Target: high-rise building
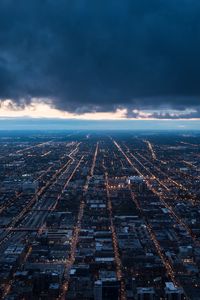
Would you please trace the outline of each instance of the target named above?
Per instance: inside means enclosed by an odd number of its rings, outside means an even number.
[[[95,282],[94,291],[94,300],[110,300],[110,299],[114,300],[118,300],[119,296],[119,282],[116,280],[111,280],[107,279],[109,280],[99,280]]]
[[[155,291],[153,287],[140,287],[138,288],[137,289],[137,298],[135,299],[140,300],[154,300],[155,298]]]
[[[102,282],[101,280],[97,280],[94,285],[94,300],[102,300]]]
[[[177,287],[171,282],[166,282],[165,285],[166,285],[165,290],[166,299],[169,300],[183,300],[184,298],[184,292],[182,288],[181,287]]]

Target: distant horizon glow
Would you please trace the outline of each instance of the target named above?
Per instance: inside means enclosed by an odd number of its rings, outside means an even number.
[[[200,118],[195,118],[191,116],[197,112],[193,109],[178,110],[167,108],[163,108],[151,110],[139,110],[135,109],[130,112],[125,108],[118,108],[114,111],[106,111],[104,112],[98,111],[83,113],[79,113],[63,111],[58,109],[53,106],[51,100],[33,99],[29,104],[23,105],[16,105],[12,100],[8,99],[0,102],[0,119],[14,119],[18,120],[22,118],[33,119],[43,119],[78,120],[95,121],[116,120],[123,121],[121,120],[148,121],[157,121],[155,120],[164,121],[168,120],[179,121],[196,121],[200,120]]]
[[[75,119],[37,118],[19,118],[0,118],[0,130],[37,130],[41,131],[48,130],[126,130],[135,131],[139,130],[152,131],[167,130],[171,131],[175,130],[180,131],[187,131],[200,130],[200,120],[141,120],[137,119],[133,120],[128,119],[108,120],[93,120]]]

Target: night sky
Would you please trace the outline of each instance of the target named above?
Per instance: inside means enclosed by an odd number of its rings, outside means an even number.
[[[125,110],[125,118],[188,119],[200,118],[200,0],[194,0],[99,0],[16,0],[0,0],[0,98],[2,103],[7,99],[11,99],[9,105],[12,110],[23,109],[34,101],[48,102],[50,106],[56,109],[80,116],[86,113],[107,112],[112,113],[118,109]]]

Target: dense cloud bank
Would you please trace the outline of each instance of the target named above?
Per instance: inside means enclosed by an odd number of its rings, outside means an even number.
[[[153,109],[159,106],[170,106],[174,109],[183,110],[188,107],[197,108],[200,104],[200,23],[199,19],[200,7],[200,1],[196,0],[120,0],[77,0],[73,1],[63,0],[0,0],[0,100],[9,98],[22,105],[26,104],[33,98],[45,98],[52,99],[54,106],[60,109],[79,113],[91,111],[111,111],[119,107],[127,107],[130,112],[132,108],[143,109]]]

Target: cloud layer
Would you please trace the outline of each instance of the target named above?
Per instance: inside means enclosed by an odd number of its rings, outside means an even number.
[[[94,111],[114,111],[118,108],[127,108],[129,117],[133,109],[154,109],[160,107],[170,107],[176,110],[194,109],[199,116],[200,96],[200,24],[199,20],[200,4],[199,0],[134,0],[103,0],[99,1],[85,0],[68,1],[60,0],[1,0],[0,5],[0,99],[13,99],[17,104],[24,105],[30,103],[32,98],[49,98],[57,109],[78,113],[84,113]],[[163,118],[158,113],[157,118]]]

